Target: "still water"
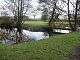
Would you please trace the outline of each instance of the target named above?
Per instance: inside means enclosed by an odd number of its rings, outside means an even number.
[[[35,40],[36,41],[49,38],[49,34],[44,32],[34,32],[27,30],[22,30],[22,33],[24,37],[22,38],[26,40],[28,39],[26,38],[30,38],[31,40]],[[13,39],[14,40],[9,39],[11,38],[11,36],[17,35],[16,34],[17,29],[14,29],[14,31],[10,31],[9,35],[10,33],[9,37],[10,36],[10,38],[0,41],[4,44],[10,45],[16,43],[15,40],[17,39],[14,37],[12,37]],[[5,32],[6,32],[6,30],[2,30]]]
[[[40,32],[33,32],[28,30],[24,30],[23,28],[22,33],[25,37],[23,37],[27,39],[27,36],[30,37],[31,40],[35,40],[36,41],[49,38],[49,34],[48,33]],[[3,45],[4,44],[11,45],[17,43],[13,40],[6,39],[6,40],[1,41]],[[66,33],[70,33],[72,31],[68,30],[64,30],[58,29],[54,29],[53,32]],[[13,35],[17,34],[14,32],[9,33],[12,35]],[[17,29],[14,30],[17,31]]]

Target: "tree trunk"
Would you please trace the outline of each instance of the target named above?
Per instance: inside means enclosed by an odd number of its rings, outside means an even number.
[[[69,7],[70,5],[69,4],[70,0],[68,0],[68,17],[69,25],[72,31],[74,31],[74,29],[71,23],[70,16],[70,12]]]
[[[75,22],[74,27],[74,28],[76,32],[77,24],[77,10],[78,4],[78,0],[76,2],[75,14],[74,21]]]
[[[16,38],[18,44],[19,41],[20,43],[22,39],[22,27],[23,15],[23,4],[22,0],[18,0],[18,17],[17,21],[18,19],[17,24],[17,40]]]
[[[52,22],[54,15],[56,6],[56,2],[55,1],[54,6],[51,17],[49,21],[49,27],[51,22]]]

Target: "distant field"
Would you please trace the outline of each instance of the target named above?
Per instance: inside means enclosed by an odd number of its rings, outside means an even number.
[[[23,25],[26,27],[30,27],[29,26],[33,29],[39,29],[45,27],[49,26],[48,25],[48,22],[40,21],[25,21]]]
[[[31,27],[31,29],[35,30],[39,30],[43,28],[48,27],[48,23],[50,23],[48,21],[44,22],[46,21],[25,21],[23,25],[23,27],[27,27],[25,28]],[[64,21],[62,22],[64,23],[59,22],[55,22],[55,26],[53,22],[51,26],[51,27],[56,28],[61,28],[66,29],[64,28],[69,27],[69,23]]]

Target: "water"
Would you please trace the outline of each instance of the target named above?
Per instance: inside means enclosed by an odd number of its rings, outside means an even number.
[[[44,32],[33,32],[28,30],[24,30],[23,28],[22,33],[24,37],[23,36],[24,40],[27,40],[29,37],[29,39],[37,41],[40,40],[49,38],[49,34]],[[4,44],[11,45],[16,43],[15,40],[16,38],[10,37],[11,36],[15,35],[17,30],[16,27],[14,30],[16,31],[12,31],[8,34],[10,34],[9,38],[10,39],[4,39],[6,40],[1,41],[3,45]],[[64,33],[70,33],[72,31],[68,30],[65,30],[57,29],[52,30],[55,32]],[[12,41],[11,38],[12,38],[14,39]]]
[[[26,40],[25,41],[28,39],[35,40],[35,41],[43,39],[45,39],[49,38],[49,34],[48,33],[40,32],[34,32],[27,30],[22,30],[22,33],[24,37],[22,38]],[[2,44],[4,44],[11,45],[16,43],[15,40],[16,38],[12,36],[16,35],[16,32],[18,30],[14,29],[15,31],[10,31],[8,38],[9,36],[9,38],[2,41],[1,40]],[[7,31],[4,29],[3,31],[5,32]],[[13,37],[13,41],[12,39]],[[4,30],[5,30],[5,31],[4,31]]]
[[[46,32],[46,36],[44,32],[34,32],[26,30],[23,30],[23,35],[25,35],[31,37],[32,40],[39,40],[49,38],[49,34],[47,33]]]
[[[13,40],[11,40],[5,39],[7,40],[4,40],[3,39],[2,44],[11,45],[17,43]]]
[[[64,33],[70,33],[72,31],[68,30],[64,30],[58,29],[54,29],[53,32]]]

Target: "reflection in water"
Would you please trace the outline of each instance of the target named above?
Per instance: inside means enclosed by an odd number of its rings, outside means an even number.
[[[32,40],[39,40],[49,38],[49,34],[44,32],[34,32],[26,30],[23,30],[23,35],[25,35],[31,37]]]
[[[16,43],[16,41],[12,40],[5,39],[7,40],[3,40],[2,43],[3,44],[11,45]]]
[[[22,30],[22,33],[24,37],[23,38],[25,38],[23,39],[24,40],[24,39],[27,40],[27,38],[30,38],[31,40],[34,40],[37,41],[37,40],[46,39],[49,38],[49,34],[44,32],[33,32],[28,30]],[[15,37],[14,35],[16,34],[17,29],[14,29],[15,31],[11,31],[9,32],[10,36],[7,36],[10,37],[8,39],[7,38],[5,40],[3,39],[3,41],[1,41],[3,44],[12,45],[12,44],[15,44],[16,42],[15,40],[17,39]],[[71,31],[69,30],[54,29],[53,31],[55,32],[59,32],[59,33],[70,33]],[[13,37],[13,40],[12,40]],[[11,36],[13,36],[11,37]],[[5,31],[6,32],[6,31]],[[11,39],[10,38],[11,38]]]
[[[34,32],[27,30],[22,30],[22,33],[24,37],[23,36],[23,41],[25,38],[25,41],[27,41],[27,37],[28,38],[32,40],[37,40],[35,41],[39,40],[49,38],[49,34],[44,32]],[[15,37],[17,29],[14,29],[14,31],[10,31],[7,37],[9,38],[7,38],[2,40],[2,43],[5,44],[11,45],[15,43],[16,43],[16,37]],[[7,33],[6,29],[3,29],[4,32]]]
[[[68,30],[64,30],[58,29],[54,29],[53,32],[65,33],[70,33],[72,31]]]

